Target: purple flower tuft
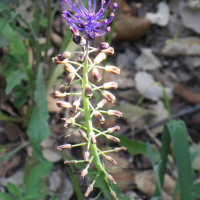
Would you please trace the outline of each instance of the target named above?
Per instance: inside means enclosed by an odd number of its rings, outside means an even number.
[[[114,17],[115,10],[117,7],[117,3],[113,3],[113,11],[111,14],[109,19],[100,20],[104,17],[104,13],[108,6],[111,0],[107,3],[107,6],[105,0],[101,0],[101,7],[97,13],[95,15],[96,4],[96,0],[94,0],[93,6],[92,8],[91,1],[92,0],[88,0],[88,9],[86,9],[81,0],[76,0],[76,7],[71,0],[60,0],[60,1],[62,5],[65,10],[63,12],[62,17],[66,19],[70,26],[76,30],[79,30],[84,38],[90,40],[91,40],[96,37],[103,35],[108,32],[110,31],[110,27],[107,27],[108,24],[111,23]],[[68,11],[66,9],[63,3],[63,1],[68,4],[69,7],[75,12],[75,16],[74,16]]]

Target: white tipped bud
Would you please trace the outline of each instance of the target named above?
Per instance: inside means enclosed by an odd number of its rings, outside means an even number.
[[[100,52],[96,57],[94,60],[95,65],[96,64],[100,64],[99,63],[106,59],[106,54],[102,52]]]

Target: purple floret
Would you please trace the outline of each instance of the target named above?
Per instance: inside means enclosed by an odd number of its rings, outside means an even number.
[[[88,0],[88,9],[86,9],[81,0],[76,0],[76,6],[73,4],[71,0],[60,0],[60,1],[62,5],[65,10],[63,12],[62,17],[66,19],[70,26],[77,30],[79,30],[82,34],[82,36],[86,39],[91,40],[96,37],[103,35],[108,32],[110,31],[110,27],[107,27],[108,24],[111,23],[114,17],[115,10],[117,7],[117,3],[113,3],[113,11],[111,14],[109,19],[100,20],[104,17],[104,13],[108,6],[111,0],[107,3],[107,6],[105,0],[101,0],[101,7],[97,13],[95,15],[96,4],[96,0],[94,0],[92,8],[91,1],[92,0]],[[64,5],[63,2],[67,3],[70,8],[75,12],[75,16],[74,16],[68,11],[67,10]]]

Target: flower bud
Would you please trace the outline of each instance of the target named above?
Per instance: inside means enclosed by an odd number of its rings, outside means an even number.
[[[79,36],[79,31],[71,26],[69,28],[73,35]]]
[[[127,148],[125,147],[117,147],[113,149],[115,150],[114,151],[118,152],[119,151],[121,150],[126,151]]]
[[[62,93],[64,93],[68,90],[69,86],[63,85],[62,84],[59,88],[59,91]]]
[[[106,130],[110,133],[112,133],[116,131],[120,130],[120,126],[113,126],[115,127],[111,127]]]
[[[114,165],[118,163],[110,156],[106,156],[106,159],[112,163]]]
[[[118,87],[118,83],[114,82],[108,82],[103,84],[104,89],[117,89]]]
[[[88,170],[87,169],[83,169],[83,170],[80,176],[82,180],[83,178],[84,180],[84,177],[88,174]]]
[[[119,6],[118,5],[117,3],[113,3],[113,9],[115,9]]]
[[[113,55],[114,53],[114,48],[112,47],[107,48],[109,49],[104,49],[100,51],[103,52],[108,55]]]
[[[96,144],[96,138],[94,132],[92,132],[94,131],[90,132],[90,138],[92,143],[95,144]]]
[[[64,126],[66,129],[67,129],[73,125],[75,123],[74,118],[66,119],[68,118],[61,118],[61,120],[65,121]]]
[[[85,60],[85,56],[83,54],[79,56],[78,61],[79,63],[83,63]]]
[[[86,44],[86,40],[81,36],[73,35],[73,42],[80,46],[82,46]]]
[[[68,160],[63,163],[65,164],[73,164],[77,162],[74,160],[69,160],[68,162]]]
[[[75,73],[70,73],[68,76],[67,75],[63,81],[63,84],[67,85],[65,86],[70,86],[71,83],[75,77]]]
[[[87,197],[89,196],[90,192],[94,191],[93,190],[93,187],[90,185],[87,189],[87,190],[84,196]]]
[[[53,99],[57,98],[61,98],[66,96],[66,94],[62,93],[57,90],[55,92],[51,93],[52,98],[55,98]]]
[[[105,120],[103,116],[100,112],[96,111],[95,110],[94,114],[100,124],[102,124],[106,121]]]
[[[68,72],[70,72],[70,73],[75,71],[75,68],[69,63],[65,64],[64,65],[64,70]]]
[[[105,31],[108,32],[110,32],[111,28],[110,27],[106,27]]]
[[[80,133],[82,137],[87,137],[87,134],[81,129],[79,129],[79,133]]]
[[[114,103],[116,99],[114,95],[111,93],[105,90],[104,90],[101,92],[104,97],[110,102]]]
[[[109,43],[105,42],[101,42],[98,48],[100,50],[108,49],[109,47]]]
[[[60,61],[66,60],[65,59],[70,57],[71,53],[70,55],[70,52],[64,52],[62,53],[57,56],[59,60]]]
[[[111,135],[106,135],[106,138],[114,141],[115,142],[120,142],[120,139]]]
[[[106,54],[102,52],[100,52],[96,57],[94,60],[95,65],[96,64],[100,64],[99,63],[106,59]]]
[[[118,200],[118,199],[115,192],[113,191],[111,191],[111,194],[114,199],[114,200]]]
[[[113,175],[108,174],[107,179],[108,177],[108,181],[109,179],[112,183],[113,184],[117,184],[113,177],[111,176]]]
[[[114,110],[108,110],[108,115],[118,117],[118,118],[122,117],[122,113],[120,111]]]
[[[52,60],[53,63],[57,65],[59,64],[63,64],[68,63],[68,60],[66,59],[62,61],[59,60],[58,57],[53,57]]]
[[[92,91],[91,86],[90,84],[86,84],[85,87],[85,97],[91,98],[93,95]]]
[[[98,108],[102,108],[107,102],[107,100],[106,99],[102,99],[97,105]]]
[[[133,168],[133,166],[121,166],[120,168],[123,170],[132,170]]]
[[[97,68],[93,68],[92,70],[93,78],[96,82],[99,82],[102,78],[100,73],[99,72]]]
[[[71,109],[70,107],[70,112],[73,113],[77,113],[77,111],[80,105],[80,101],[75,101],[72,105]]]
[[[87,162],[89,162],[89,158],[90,154],[88,150],[86,151],[85,152],[84,157],[84,161]]]
[[[120,69],[114,66],[105,66],[105,71],[112,73],[117,75],[120,74]]]
[[[69,102],[61,101],[57,101],[56,104],[58,107],[69,108],[73,107],[72,106]]]
[[[63,144],[65,145],[61,145],[57,147],[58,150],[67,149],[65,148],[70,149],[71,149],[71,144]]]

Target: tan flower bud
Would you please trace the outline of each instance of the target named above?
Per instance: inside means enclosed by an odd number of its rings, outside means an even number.
[[[120,130],[120,126],[113,126],[115,127],[111,127],[106,130],[110,133],[112,133],[116,131]]]
[[[90,154],[88,150],[86,152],[85,150],[84,156],[84,160],[85,162],[89,162],[89,158]]]
[[[106,59],[106,54],[102,52],[100,52],[96,57],[94,60],[95,65],[96,64],[100,64],[99,63]]]
[[[103,116],[100,112],[96,111],[95,110],[94,114],[100,124],[102,124],[106,121],[105,120]]]
[[[65,64],[64,65],[64,70],[71,73],[75,71],[75,68],[69,63]]]
[[[81,129],[79,129],[79,133],[83,136],[81,137],[87,137],[87,134]]]
[[[61,101],[56,101],[56,105],[59,107],[67,108],[71,108],[72,106],[69,102]]]
[[[77,111],[80,105],[80,101],[75,101],[72,105],[71,109],[70,107],[70,112],[73,113],[77,113]]]
[[[75,77],[75,73],[70,73],[68,76],[67,75],[63,81],[63,84],[67,85],[65,86],[70,86],[71,83]]]
[[[104,97],[110,102],[114,103],[116,99],[114,95],[111,93],[105,90],[104,90],[101,92]]]
[[[78,61],[79,63],[83,63],[85,60],[85,56],[83,54],[79,56]]]
[[[53,63],[57,65],[60,64],[64,64],[68,63],[68,59],[66,59],[62,61],[59,60],[58,57],[53,57],[52,60]]]
[[[105,71],[112,73],[117,75],[120,74],[120,69],[114,66],[105,66]]]
[[[108,177],[108,181],[109,180],[114,184],[116,184],[116,182],[112,176],[113,175],[108,174],[107,179]]]
[[[61,145],[57,147],[58,150],[67,149],[65,148],[70,149],[71,149],[71,144],[63,144],[65,145]]]
[[[52,98],[55,98],[53,99],[57,98],[61,98],[66,96],[66,94],[62,93],[57,90],[55,92],[51,93]]]
[[[70,52],[64,52],[58,55],[58,59],[61,61],[65,60],[65,59],[70,57],[71,53],[70,55]]]
[[[114,82],[108,82],[103,84],[104,89],[117,89],[118,87],[118,83]]]
[[[106,159],[112,163],[114,165],[118,163],[110,156],[106,156]]]
[[[126,151],[127,148],[125,147],[117,147],[113,149],[115,150],[114,151],[118,152],[119,151],[121,150]]]
[[[115,142],[120,142],[120,139],[111,135],[106,135],[106,138],[114,141]]]
[[[83,178],[88,174],[88,170],[87,169],[83,169],[83,170],[80,176],[81,179],[85,179]]]
[[[114,110],[108,110],[108,115],[118,117],[118,118],[122,117],[122,113],[120,111]]]
[[[89,196],[90,192],[94,191],[93,190],[93,187],[91,186],[90,185],[87,189],[87,190],[84,196],[87,197]]]
[[[114,200],[118,200],[118,199],[115,192],[113,191],[111,191],[111,194],[114,199]]]
[[[123,170],[132,170],[133,168],[133,166],[121,166],[120,168]]]
[[[99,50],[108,49],[109,47],[109,43],[105,42],[101,42],[98,48]]]
[[[74,118],[66,119],[68,118],[61,118],[61,120],[65,121],[64,126],[66,129],[67,129],[73,125],[75,123]]]
[[[93,131],[91,132],[90,133],[91,142],[94,144],[96,144],[96,140],[95,133]]]
[[[63,163],[65,164],[74,164],[76,162],[74,160],[70,160],[69,162],[68,160]]]
[[[97,105],[98,108],[102,108],[107,102],[107,100],[106,99],[102,99]]]
[[[91,86],[90,84],[86,84],[85,87],[85,97],[91,98],[93,95],[92,91]]]
[[[93,68],[92,70],[93,78],[96,82],[99,82],[102,78],[100,73],[99,72],[97,68]]]
[[[69,87],[70,86],[62,85],[59,87],[59,91],[62,93],[68,92],[67,91]]]
[[[100,51],[103,52],[107,54],[108,55],[113,55],[114,53],[114,48],[112,47],[107,48],[109,49],[104,49]]]

